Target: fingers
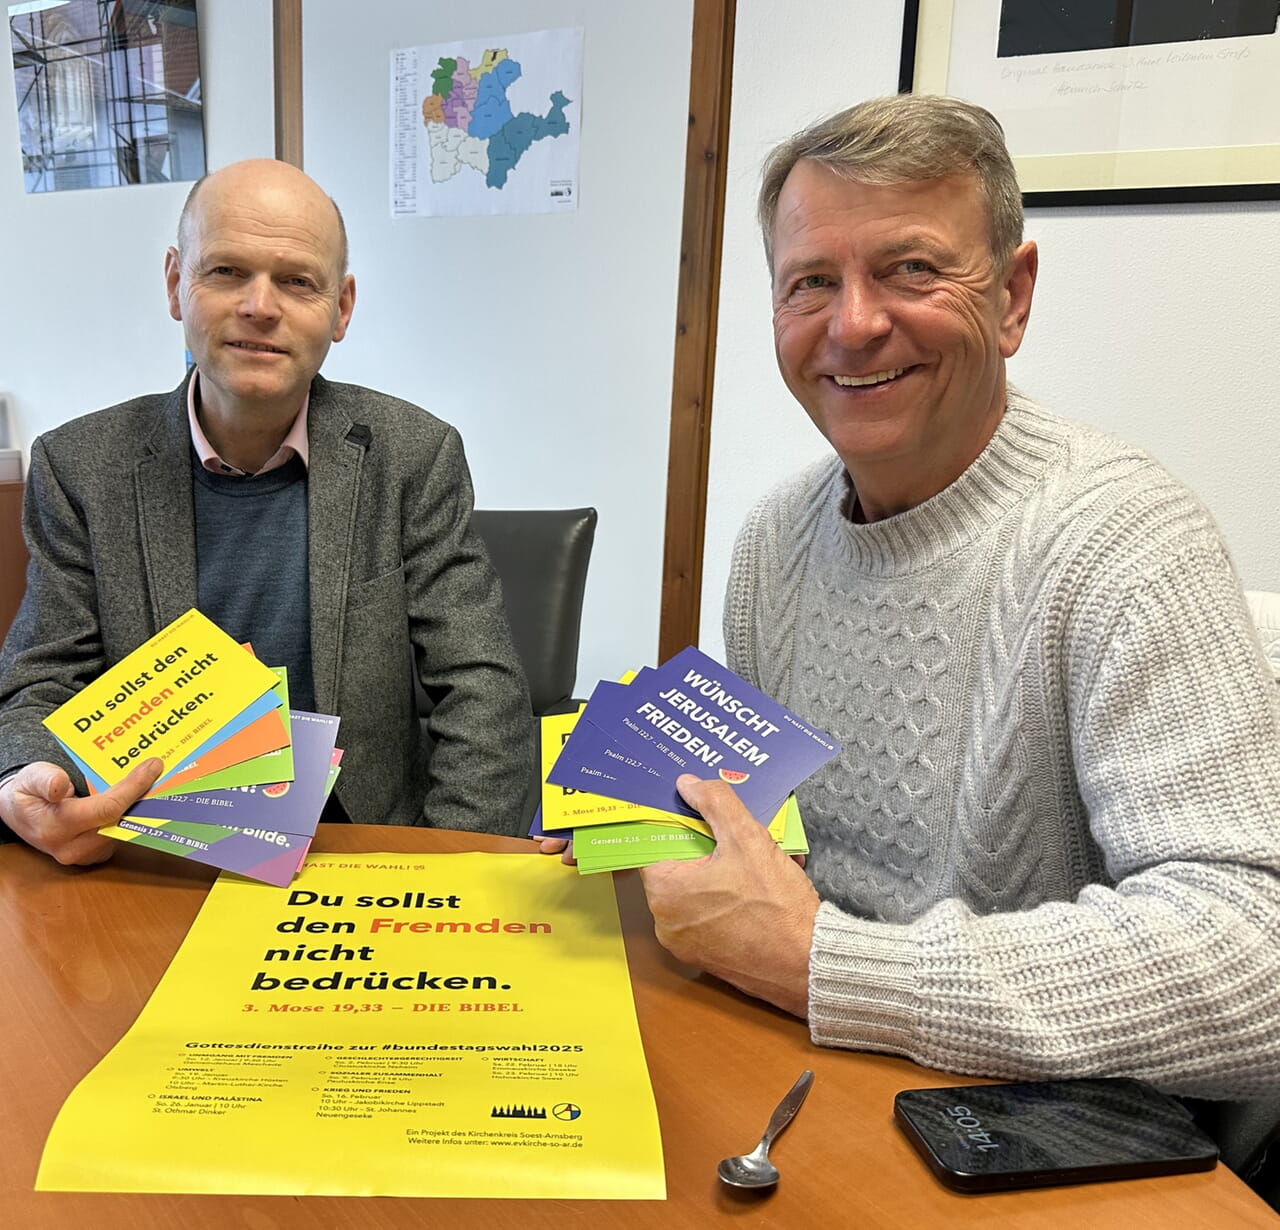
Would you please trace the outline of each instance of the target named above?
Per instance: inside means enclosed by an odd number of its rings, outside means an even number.
[[[731,786],[722,781],[714,779],[701,779],[691,774],[682,774],[677,778],[676,787],[683,800],[700,813],[710,823],[717,819],[731,817],[736,813],[748,814],[740,798]]]
[[[74,794],[74,787],[67,773],[58,765],[48,762],[34,762],[27,765],[5,782],[4,793],[6,804],[10,811],[4,818],[12,825],[19,814],[34,806],[39,807],[58,803]]]
[[[108,790],[98,795],[66,802],[61,806],[72,828],[79,831],[67,838],[60,848],[49,851],[61,862],[87,865],[109,860],[115,851],[116,844],[111,838],[101,836],[96,830],[118,821],[123,813],[149,791],[164,770],[163,760],[151,758],[141,764]],[[72,808],[77,812],[72,819]]]
[[[79,805],[85,801],[74,797],[74,788],[65,770],[50,762],[36,762],[26,766],[5,784],[3,795],[4,819],[14,833],[28,844],[43,851],[62,864],[79,864],[99,862],[110,856],[112,844],[109,839],[100,837],[88,826],[79,812]]]
[[[57,803],[74,795],[74,787],[68,774],[60,767],[51,763],[40,762],[27,767],[31,777],[22,783],[26,790],[40,798],[51,803]]]
[[[655,900],[670,887],[673,878],[678,884],[680,875],[687,875],[688,862],[681,860],[665,860],[639,867],[639,874],[644,892],[653,912]]]
[[[773,844],[766,827],[753,817],[734,789],[722,780],[700,779],[691,774],[682,774],[676,781],[677,790],[686,803],[701,815],[711,827],[719,849],[722,841],[755,841],[762,838]]]
[[[562,863],[569,866],[577,866],[577,861],[573,853],[573,843],[569,839],[549,837],[540,837],[535,839],[539,845],[540,853],[549,855],[560,854]]]
[[[155,758],[145,761],[113,787],[97,796],[78,798],[68,774],[56,764],[40,762],[29,765],[4,785],[5,819],[11,829],[25,841],[66,865],[85,865],[107,860],[117,845],[96,830],[118,820],[122,813],[150,789],[163,769],[163,762]]]
[[[93,828],[65,839],[53,840],[40,847],[59,863],[65,866],[90,866],[110,861],[119,844],[108,837],[99,835]]]
[[[139,765],[109,789],[84,801],[91,805],[86,810],[89,814],[100,817],[96,823],[95,828],[117,821],[123,813],[150,790],[163,771],[163,761],[158,758],[150,758]]]

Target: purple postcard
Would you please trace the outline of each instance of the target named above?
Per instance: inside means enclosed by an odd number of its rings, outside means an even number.
[[[233,871],[281,887],[287,886],[294,877],[311,844],[312,836],[278,831],[257,833],[227,828],[212,824],[157,821],[153,824],[124,817],[117,826],[134,834],[132,842],[219,868]]]
[[[678,814],[692,816],[696,814],[679,796],[674,785],[676,774],[668,776],[650,768],[635,756],[625,751],[603,731],[589,720],[591,709],[590,702],[574,727],[547,779],[553,785],[581,790]]]
[[[841,750],[834,741],[694,647],[687,648],[657,668],[644,668],[629,685],[600,685],[594,692],[548,779],[555,783],[688,814],[688,807],[675,800],[674,781],[681,773],[720,778],[733,786],[753,815],[767,824],[795,787]],[[660,793],[651,783],[662,783]]]

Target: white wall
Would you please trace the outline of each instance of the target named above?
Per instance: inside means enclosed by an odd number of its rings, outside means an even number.
[[[600,515],[584,610],[579,692],[630,667],[653,664],[657,650],[667,443],[682,202],[692,0],[618,6],[611,0],[542,0],[535,8],[518,0],[476,0],[468,5],[426,6],[418,0],[383,0],[355,21],[347,0],[307,0],[304,25],[305,167],[338,201],[347,220],[358,292],[351,332],[329,355],[325,374],[378,388],[420,404],[458,427],[465,441],[480,506],[504,508],[595,505]],[[560,214],[391,219],[389,203],[389,57],[397,48],[563,27],[585,28],[580,208]]]
[[[614,211],[654,214],[656,231],[678,232],[678,161],[683,158],[685,87],[667,81],[673,65],[687,65],[689,0],[665,0],[661,14],[682,37],[655,35],[651,9],[619,14],[611,35],[599,32],[587,2],[549,4],[547,24],[587,25],[585,103],[584,204],[578,215],[521,219],[407,220],[432,262],[407,269],[380,256],[395,233],[385,207],[385,52],[394,44],[520,31],[522,4],[447,9],[427,26],[407,0],[379,7],[401,14],[378,47],[352,45],[350,9],[334,0],[309,0],[308,165],[344,203],[351,221],[360,299],[351,337],[333,351],[328,371],[417,399],[464,429],[482,502],[497,506],[592,502],[604,513],[593,569],[580,680],[586,683],[652,656],[656,633],[677,239],[639,241]],[[1280,589],[1280,517],[1273,494],[1280,465],[1280,290],[1279,205],[1261,204],[1030,210],[1027,231],[1042,247],[1041,277],[1031,329],[1011,374],[1026,390],[1065,412],[1109,427],[1150,449],[1197,490],[1218,516],[1248,587]],[[895,88],[901,5],[829,0],[740,0],[701,640],[708,652],[720,654],[719,611],[733,534],[754,497],[826,447],[778,378],[772,357],[767,280],[751,214],[758,164],[773,142],[836,107]],[[6,57],[0,76],[0,252],[9,292],[0,303],[0,389],[14,394],[22,440],[88,409],[176,383],[182,371],[182,330],[167,317],[160,270],[186,187],[175,185],[26,196],[22,191],[11,68]],[[209,166],[272,152],[273,130],[270,6],[261,0],[206,0],[201,9]],[[486,368],[459,366],[454,335],[423,341],[421,286],[458,270],[494,274],[490,247],[497,234],[545,272],[505,286],[510,317],[531,327]],[[547,280],[544,267],[571,247],[591,257],[567,282]],[[555,285],[564,313],[547,314],[538,289]],[[564,363],[535,365],[540,343],[567,357]],[[605,89],[623,68],[651,75]],[[654,89],[653,65],[663,65],[665,89]],[[650,161],[671,181],[655,188]]]
[[[24,448],[42,431],[78,415],[139,394],[174,387],[184,374],[182,327],[168,318],[162,263],[190,184],[168,184],[27,195],[23,189],[11,58],[5,53],[0,74],[0,264],[7,292],[0,298],[0,390],[13,394],[19,438]],[[261,0],[204,0],[200,5],[202,80],[206,109],[206,159],[210,170],[243,157],[272,155],[274,146],[272,7]]]
[[[1026,234],[1041,244],[1040,276],[1028,338],[1010,366],[1011,378],[1030,394],[1066,415],[1106,427],[1149,450],[1199,493],[1217,516],[1247,588],[1280,589],[1280,509],[1276,497],[1280,460],[1280,232],[1280,204],[1029,209]],[[752,214],[759,164],[773,143],[817,118],[866,97],[895,92],[902,15],[900,3],[792,0],[785,7],[761,0],[739,0],[725,243],[706,539],[701,646],[715,657],[723,652],[719,615],[735,529],[756,497],[827,447],[780,381],[773,361],[768,284]],[[780,73],[778,65],[803,66],[803,71]]]

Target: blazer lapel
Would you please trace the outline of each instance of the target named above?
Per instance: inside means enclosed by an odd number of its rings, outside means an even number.
[[[146,444],[147,450],[135,467],[134,478],[148,594],[156,631],[196,604],[197,598],[196,552],[192,487],[190,434],[186,414],[186,399],[189,376],[178,389],[164,398],[158,410],[155,426]]]
[[[369,442],[369,430],[353,422],[329,383],[317,375],[312,384],[308,413],[308,487],[309,571],[313,685],[316,704],[320,712],[336,712],[343,647],[343,619],[350,576],[354,534],[365,451]]]

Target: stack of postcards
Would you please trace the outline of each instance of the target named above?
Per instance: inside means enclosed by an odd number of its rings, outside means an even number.
[[[336,780],[342,753],[336,746],[338,717],[289,709],[286,671],[269,668],[194,608],[170,624],[46,718],[44,723],[83,772],[91,794],[104,791],[149,757],[159,757],[166,767],[151,792],[102,833],[285,887],[294,878],[309,847],[326,800]]]
[[[830,738],[691,646],[656,668],[644,668],[618,683],[601,681],[578,713],[542,718],[543,787],[541,805],[531,834],[572,838],[579,871],[588,873],[638,867],[665,860],[698,858],[715,848],[710,826],[680,798],[674,782],[684,773],[726,781],[786,853],[803,853],[808,849],[793,789],[841,750]]]

